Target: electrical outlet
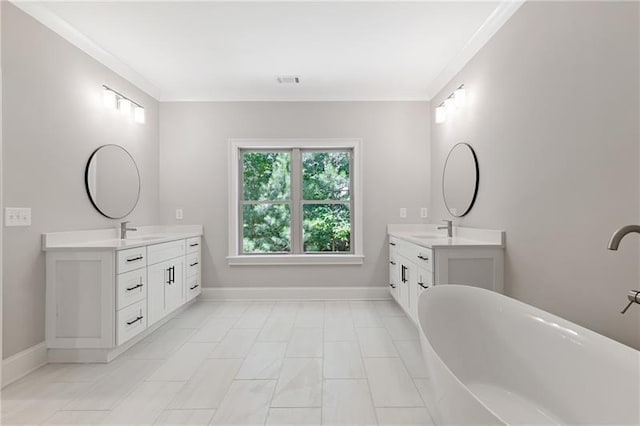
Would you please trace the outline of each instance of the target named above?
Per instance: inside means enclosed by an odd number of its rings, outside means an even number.
[[[400,208],[400,218],[406,218],[407,216],[407,209],[405,208]]]
[[[176,209],[176,219],[178,220],[182,220],[183,218],[183,209]]]
[[[27,226],[31,226],[31,208],[14,208],[6,207],[5,212],[4,222],[6,227]]]
[[[420,209],[420,217],[423,218],[427,218],[428,216],[428,209],[425,207],[424,207]]]

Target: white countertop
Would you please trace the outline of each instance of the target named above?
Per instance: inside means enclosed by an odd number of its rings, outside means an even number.
[[[505,235],[504,231],[462,227],[453,226],[453,237],[449,238],[446,235],[446,230],[440,230],[436,228],[442,225],[430,224],[418,224],[414,225],[394,224],[387,225],[388,235],[403,240],[428,248],[457,248],[473,247],[504,248],[505,244]]]
[[[182,239],[203,236],[203,225],[167,226],[134,226],[138,231],[128,231],[128,237],[124,240],[119,239],[119,228],[48,233],[42,235],[42,246],[44,251],[63,250],[120,250],[156,244]]]

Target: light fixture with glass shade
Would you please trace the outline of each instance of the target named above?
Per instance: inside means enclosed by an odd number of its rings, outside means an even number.
[[[435,110],[435,121],[437,125],[445,122],[447,118],[452,116],[459,109],[467,105],[466,91],[462,83],[458,88],[445,99]]]
[[[103,87],[103,103],[105,107],[111,109],[115,109],[117,106],[117,96],[115,92],[106,87]]]
[[[446,110],[443,104],[440,104],[435,110],[435,120],[436,124],[440,124],[445,122],[447,114],[446,115]]]
[[[136,105],[134,109],[134,118],[135,122],[140,123],[145,123],[145,111],[143,107]]]
[[[132,108],[132,103],[129,99],[125,98],[120,98],[118,101],[118,108],[122,114],[126,116],[131,114]]]
[[[455,102],[456,107],[460,108],[466,106],[467,101],[466,96],[466,92],[464,88],[464,84],[462,84],[455,90],[453,95]]]
[[[105,107],[113,109],[117,108],[123,116],[131,118],[133,113],[134,122],[138,123],[145,123],[145,114],[144,107],[125,96],[119,92],[103,84],[103,103]]]
[[[454,99],[452,98],[454,97],[448,97],[444,102],[444,107],[446,110],[447,114],[451,114],[455,112],[457,108],[456,109],[456,104]]]

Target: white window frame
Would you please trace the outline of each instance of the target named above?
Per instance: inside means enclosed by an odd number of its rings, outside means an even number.
[[[323,265],[362,264],[364,260],[363,247],[363,232],[361,143],[361,139],[229,139],[229,146],[228,153],[229,161],[228,190],[229,221],[228,264],[233,265]],[[240,170],[241,150],[262,150],[295,149],[296,147],[305,150],[350,150],[353,154],[351,175],[353,184],[352,194],[353,200],[352,223],[353,252],[348,254],[323,253],[301,254],[269,254],[253,255],[240,253],[239,224]]]

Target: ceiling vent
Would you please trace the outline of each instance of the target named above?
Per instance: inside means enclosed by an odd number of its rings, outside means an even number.
[[[277,76],[277,82],[280,84],[299,84],[300,82],[300,76]]]

